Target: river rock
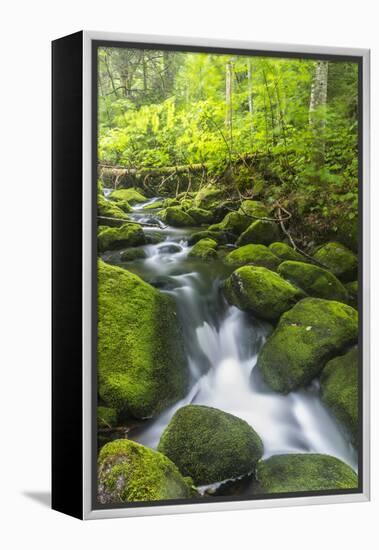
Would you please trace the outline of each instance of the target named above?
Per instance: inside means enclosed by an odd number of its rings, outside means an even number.
[[[177,319],[175,303],[171,297],[159,291],[143,281],[137,276],[123,269],[109,265],[100,260],[98,266],[98,384],[99,394],[104,404],[127,416],[141,419],[153,416],[184,396],[187,388],[188,374],[181,331]]]
[[[274,321],[278,319],[280,315],[291,308],[299,299],[303,297],[303,293],[297,288],[272,271],[263,267],[249,266],[238,268],[226,281],[223,289],[226,297],[229,303],[236,306],[240,309],[252,313],[256,316],[269,321]]]
[[[241,234],[248,226],[251,221],[248,217],[238,212],[229,212],[223,219],[222,221],[216,224],[211,225],[208,229],[211,231],[222,231],[231,233],[237,236]]]
[[[192,248],[188,256],[194,258],[199,258],[203,260],[208,260],[213,259],[217,257],[217,250],[216,252],[217,245],[217,241],[210,239],[202,239],[196,243]]]
[[[343,489],[352,489],[358,487],[358,478],[352,468],[337,458],[328,455],[311,453],[309,454],[286,454],[273,456],[258,463],[256,474],[257,482],[254,486],[254,494],[288,493]]]
[[[224,259],[225,264],[234,268],[241,267],[248,264],[258,266],[265,267],[275,271],[281,262],[266,246],[257,244],[248,244],[230,252]]]
[[[120,257],[121,261],[125,262],[137,260],[135,259],[145,259],[146,257],[146,253],[143,249],[139,248],[131,248],[121,252]]]
[[[113,201],[112,201],[115,206],[116,206],[125,212],[128,213],[132,211],[132,208],[128,201],[119,199],[121,200]]]
[[[167,456],[176,464],[183,475],[191,477],[196,485],[202,485],[237,477],[252,472],[263,453],[263,445],[259,436],[247,422],[233,415],[211,407],[196,405],[188,405],[178,410],[173,417],[163,433],[159,443],[158,450]]]
[[[321,398],[326,404],[348,433],[353,444],[357,446],[358,440],[358,349],[354,348],[342,356],[336,357],[327,363],[322,372],[320,380],[321,386]]]
[[[160,453],[127,439],[119,439],[108,443],[102,447],[98,460],[98,499],[101,504],[119,504],[137,501],[145,501],[147,502],[191,497],[192,492],[192,480],[183,478],[177,468],[167,457]]]
[[[284,278],[288,280],[306,292],[308,295],[321,298],[332,299],[343,302],[348,302],[348,294],[343,284],[330,271],[308,263],[293,261],[284,261],[278,268],[278,273]]]
[[[159,254],[173,254],[181,252],[183,250],[181,246],[177,244],[172,243],[168,244],[163,244],[158,247],[157,250]]]
[[[321,371],[327,361],[334,356],[338,355],[348,346],[354,344],[358,336],[358,315],[356,310],[349,306],[335,301],[312,298],[306,298],[301,300],[290,310],[283,314],[276,329],[265,343],[258,358],[257,366],[263,376],[264,381],[275,391],[286,393],[309,384]]]
[[[254,218],[270,217],[270,212],[268,208],[261,201],[249,200],[244,200],[241,204],[238,213],[242,214],[251,218],[250,221],[251,223]]]
[[[358,281],[353,281],[345,284],[345,288],[347,292],[348,296],[349,304],[354,307],[357,308],[358,304]]]
[[[237,241],[237,246],[239,246],[251,243],[267,245],[277,240],[279,236],[279,230],[276,223],[268,221],[256,220],[250,224],[247,228],[240,236]]]
[[[207,210],[212,210],[218,205],[222,198],[223,193],[222,190],[215,186],[211,185],[208,185],[203,188],[199,190],[194,199],[193,203],[195,207],[201,208]]]
[[[117,422],[117,413],[114,409],[107,407],[101,406],[97,406],[97,424],[98,428],[110,428],[116,426]]]
[[[148,200],[141,192],[136,189],[132,187],[133,188],[125,188],[119,189],[112,191],[109,197],[112,200],[124,200],[131,204],[131,205],[145,202]]]
[[[132,246],[137,246],[145,244],[145,237],[142,228],[139,224],[127,223],[120,227],[108,228],[104,229],[98,233],[98,248],[101,253],[107,250],[114,250],[125,247]]]
[[[213,213],[208,210],[203,209],[195,207],[190,207],[187,211],[188,214],[194,219],[197,224],[202,225],[209,224],[213,222],[213,217],[214,219]]]
[[[282,242],[274,242],[269,245],[269,249],[279,258],[283,261],[289,260],[294,261],[299,261],[306,262],[306,258],[287,244]]]
[[[174,227],[183,227],[192,226],[196,225],[195,221],[189,214],[184,211],[178,206],[171,206],[160,212],[159,216],[165,223]]]
[[[229,243],[233,241],[235,237],[233,235],[226,232],[217,230],[213,231],[205,230],[207,231],[203,231],[197,232],[190,236],[188,242],[190,246],[196,244],[199,240],[207,238],[214,240],[219,244],[225,244]]]
[[[353,281],[357,279],[358,262],[357,257],[353,252],[340,243],[334,242],[330,242],[324,245],[323,245],[317,249],[314,255],[315,259],[328,269],[342,281],[347,282]]]
[[[108,226],[117,227],[123,224],[122,219],[128,220],[129,219],[127,215],[124,210],[114,203],[105,199],[105,197],[101,195],[98,195],[97,204],[98,216],[101,216],[101,224]],[[117,218],[113,220],[108,218]]]

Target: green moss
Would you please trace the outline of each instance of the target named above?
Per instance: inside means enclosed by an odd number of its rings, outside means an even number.
[[[224,231],[232,233],[237,236],[241,234],[248,226],[251,221],[251,219],[237,212],[228,212],[221,222],[212,225],[207,228],[211,231]]]
[[[258,481],[253,492],[260,494],[285,493],[345,489],[352,489],[358,487],[358,481],[356,473],[346,464],[340,460],[331,456],[320,454],[289,454],[285,455],[277,455],[258,463],[256,475]]]
[[[328,299],[332,299],[343,302],[348,302],[348,295],[346,290],[343,285],[331,272],[317,266],[302,262],[294,261],[285,261],[278,267],[278,273],[283,277],[299,287],[311,296]]]
[[[124,200],[116,200],[118,201],[113,201],[113,203],[114,205],[122,210],[127,213],[132,211],[132,208],[128,201]]]
[[[358,265],[357,256],[350,250],[340,243],[330,242],[318,248],[314,255],[315,259],[331,271],[340,279],[344,282],[349,282],[357,279],[357,275]]]
[[[193,247],[189,253],[189,257],[194,257],[199,258],[205,260],[209,260],[217,257],[216,247],[217,249],[217,241],[210,239],[202,239],[196,243]]]
[[[247,216],[260,218],[263,217],[269,217],[270,213],[268,208],[260,201],[248,200],[244,200],[241,204],[240,208],[239,208],[238,212]]]
[[[254,470],[257,462],[263,454],[263,445],[260,438],[253,428],[243,420],[220,410],[209,407],[197,405],[188,405],[178,410],[163,433],[159,443],[158,450],[168,456],[178,467],[182,474],[190,476],[197,485],[206,484],[240,476]]]
[[[98,195],[97,200],[98,216],[101,216],[101,223],[108,226],[118,226],[122,224],[122,219],[128,220],[128,217],[125,212],[114,203],[105,199],[105,197],[101,195]],[[104,219],[106,218],[118,218],[116,220]]]
[[[272,270],[276,270],[280,263],[280,260],[266,247],[263,245],[249,244],[234,250],[227,255],[224,260],[227,265],[235,268],[250,264],[267,268]]]
[[[128,262],[128,261],[132,261],[138,259],[142,259],[146,258],[146,253],[143,249],[139,248],[131,248],[133,249],[128,249],[122,252],[121,251],[120,257],[121,261]]]
[[[158,200],[156,201],[145,206],[144,206],[143,210],[152,210],[160,208],[163,208],[164,204],[164,201],[162,200]]]
[[[328,362],[324,368],[321,375],[321,398],[326,404],[348,432],[353,444],[357,446],[358,440],[358,353],[357,348],[354,348],[343,356],[337,357]]]
[[[107,250],[113,250],[129,246],[137,246],[145,244],[145,238],[143,230],[139,224],[127,223],[118,228],[108,228],[104,229],[98,233],[98,248],[100,252]]]
[[[353,281],[345,284],[345,288],[348,294],[348,296],[349,304],[354,307],[357,308],[358,304],[358,281]]]
[[[200,190],[196,195],[193,202],[194,206],[200,208],[208,210],[213,210],[219,204],[222,199],[223,193],[220,189],[212,185],[208,185]]]
[[[127,439],[120,439],[111,442],[102,447],[98,460],[98,499],[101,504],[112,504],[142,501],[146,502],[181,498],[187,498],[191,496],[191,480],[183,478],[175,465],[164,455]]]
[[[164,210],[159,213],[159,217],[167,224],[176,227],[185,227],[197,225],[195,221],[190,215],[185,212],[178,206],[170,206]]]
[[[111,192],[109,198],[113,200],[125,200],[129,203],[133,205],[134,204],[146,202],[148,200],[141,192],[134,188],[121,188],[123,189],[118,189]]]
[[[181,208],[185,211],[187,211],[193,207],[193,200],[189,198],[184,198],[180,200],[180,204]],[[203,211],[202,209],[199,210]]]
[[[299,261],[306,262],[306,258],[287,244],[282,242],[275,242],[269,245],[269,249],[279,258],[284,261],[288,260],[295,261]]]
[[[263,267],[247,266],[236,269],[225,283],[224,290],[225,295],[229,303],[236,306],[245,311],[248,311],[261,318],[271,321],[278,319],[280,315],[292,307],[303,295],[301,291],[272,271]]]
[[[192,207],[187,210],[188,214],[194,219],[197,224],[201,225],[208,224],[212,223],[214,217],[213,213],[207,210],[202,209],[200,208]]]
[[[171,297],[160,292],[131,273],[123,269],[109,265],[100,260],[98,266],[98,348],[97,361],[99,392],[102,402],[121,413],[138,418],[150,417],[156,414],[185,395],[188,375],[182,340],[182,336],[176,314],[175,303]]]
[[[279,235],[279,230],[277,224],[273,222],[269,222],[260,220],[256,220],[251,223],[246,230],[242,233],[237,241],[238,246],[251,243],[267,245],[278,239]]]
[[[114,409],[107,407],[101,406],[97,406],[97,424],[98,428],[111,428],[117,424],[117,413]]]
[[[297,303],[292,309],[283,314],[276,329],[264,344],[259,356],[257,365],[261,372],[265,381],[273,390],[286,393],[309,384],[321,371],[327,361],[355,342],[358,336],[358,315],[356,310],[345,304],[339,302],[314,298],[305,298]]]
[[[194,233],[189,239],[189,245],[194,245],[199,241],[203,239],[210,239],[214,240],[219,244],[227,244],[230,240],[227,233],[222,231],[213,231],[205,230],[207,231],[202,231]]]

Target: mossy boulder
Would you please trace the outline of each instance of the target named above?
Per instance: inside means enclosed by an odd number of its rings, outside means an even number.
[[[306,298],[301,300],[290,310],[283,314],[277,327],[265,343],[259,355],[257,365],[266,383],[275,391],[286,393],[309,384],[321,371],[327,361],[342,352],[356,341],[358,334],[358,315],[356,310],[349,306],[335,301],[312,298]]]
[[[116,425],[117,421],[117,412],[112,408],[101,406],[97,406],[97,424],[98,428],[110,428]]]
[[[106,406],[113,408],[126,417],[145,418],[153,416],[185,395],[188,376],[181,331],[178,322],[174,300],[143,281],[137,276],[123,269],[109,265],[100,260],[98,266],[98,338],[97,361],[99,395]]]
[[[203,209],[195,207],[192,207],[187,210],[188,215],[189,215],[194,219],[197,224],[202,225],[208,224],[212,223],[213,219],[214,218],[213,213],[208,210]]]
[[[220,202],[222,200],[223,194],[222,190],[215,186],[211,185],[208,185],[203,188],[199,190],[194,199],[193,203],[195,207],[201,208],[207,210],[213,210]]]
[[[164,201],[162,200],[158,200],[156,201],[151,203],[144,206],[143,210],[154,210],[159,208],[163,208],[164,204]]]
[[[276,455],[258,463],[256,474],[257,480],[254,490],[255,494],[289,493],[343,489],[352,489],[358,487],[358,478],[352,468],[337,458],[327,455],[312,453],[308,454],[292,454]]]
[[[348,302],[348,294],[344,286],[330,271],[308,263],[293,261],[284,261],[278,268],[278,273],[284,278],[288,280],[306,292],[308,295],[320,298],[331,299],[343,302]]]
[[[277,240],[279,236],[279,230],[277,224],[273,222],[268,221],[256,220],[251,223],[243,233],[239,237],[236,244],[239,246],[251,243],[259,244],[268,245]]]
[[[128,220],[128,217],[124,210],[114,203],[105,199],[105,197],[98,194],[97,201],[98,216],[101,216],[101,223],[104,225],[116,227],[122,225],[122,219]],[[116,218],[113,220],[110,218]]]
[[[294,261],[298,261],[307,262],[304,256],[295,250],[287,244],[282,242],[274,242],[269,245],[269,249],[279,258],[283,261],[289,260]]]
[[[260,201],[250,200],[244,200],[241,204],[238,211],[239,213],[252,218],[254,217],[258,218],[269,217],[270,213],[269,209]]]
[[[351,281],[353,282],[346,283],[345,286],[348,296],[349,304],[353,306],[353,307],[357,307],[358,305],[358,281]]]
[[[194,245],[189,253],[189,257],[195,258],[199,258],[204,260],[208,260],[213,259],[217,257],[217,242],[212,239],[202,239]]]
[[[104,229],[98,233],[98,248],[100,252],[108,250],[114,250],[129,246],[137,246],[145,244],[145,237],[142,228],[139,224],[127,223],[120,227],[108,228]]]
[[[281,262],[265,245],[249,244],[238,248],[229,253],[224,259],[225,264],[234,268],[241,267],[245,265],[252,265],[264,267],[272,270],[276,270]]]
[[[330,242],[318,248],[314,255],[315,259],[328,269],[342,281],[347,282],[353,281],[357,279],[358,263],[357,256],[350,250],[340,243],[334,242]]]
[[[197,232],[190,236],[188,242],[190,246],[194,245],[199,241],[203,239],[210,239],[214,240],[219,244],[225,244],[229,243],[232,238],[231,234],[221,231],[212,231],[206,230],[204,231]]]
[[[98,499],[101,504],[120,504],[137,501],[143,501],[147,502],[191,497],[192,491],[192,481],[183,477],[175,466],[167,457],[160,453],[127,439],[118,439],[103,446],[99,454],[98,463]]]
[[[336,357],[327,363],[322,372],[320,380],[321,386],[321,398],[332,412],[348,433],[353,444],[357,446],[358,440],[358,349],[354,348],[342,356]]]
[[[241,234],[248,226],[251,221],[249,218],[237,212],[228,212],[221,222],[214,224],[210,225],[208,229],[211,231],[220,231],[229,232],[237,236]]]
[[[148,200],[141,192],[136,189],[132,187],[133,188],[124,188],[115,190],[110,193],[109,198],[116,201],[120,200],[124,200],[131,204],[131,205],[145,202]]]
[[[278,319],[280,315],[291,308],[304,295],[301,291],[272,271],[263,267],[249,266],[238,268],[226,281],[223,290],[226,297],[229,303],[236,306],[241,309],[252,313],[258,317],[270,321],[274,321]]]
[[[179,206],[171,206],[163,210],[159,213],[159,217],[167,224],[176,227],[186,227],[195,226],[196,224],[195,220]]]
[[[202,485],[237,477],[252,472],[263,453],[263,445],[259,436],[249,424],[243,420],[230,414],[214,408],[197,405],[188,405],[178,410],[163,433],[159,443],[158,450],[167,456],[176,464],[183,475],[190,476],[194,481],[196,485]]]
[[[128,213],[132,211],[132,208],[128,201],[124,200],[118,200],[116,201],[112,201],[114,205],[118,208],[119,208],[125,212]],[[110,200],[109,202],[111,202]]]
[[[143,249],[139,248],[133,248],[129,249],[124,250],[126,251],[121,252],[120,257],[121,261],[126,262],[135,260],[140,259],[145,259],[146,257],[146,253]]]

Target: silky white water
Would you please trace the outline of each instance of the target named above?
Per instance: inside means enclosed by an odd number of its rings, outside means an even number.
[[[271,391],[264,383],[255,367],[258,354],[271,329],[269,325],[254,319],[236,308],[228,306],[219,289],[220,282],[225,276],[225,267],[218,261],[206,263],[188,258],[189,247],[187,243],[192,230],[167,227],[161,229],[145,229],[150,235],[157,232],[164,235],[163,242],[144,246],[147,258],[123,265],[175,298],[183,329],[184,341],[191,381],[187,396],[172,406],[155,419],[130,434],[131,438],[152,448],[156,448],[162,433],[177,409],[190,403],[215,407],[244,419],[255,429],[263,441],[265,457],[282,453],[322,453],[337,457],[357,470],[357,454],[334,419],[329,413],[319,398],[317,380],[308,388],[285,395]],[[134,210],[133,217],[139,221],[154,221],[154,211],[148,214],[139,207]],[[107,260],[119,264],[119,252],[108,254]]]

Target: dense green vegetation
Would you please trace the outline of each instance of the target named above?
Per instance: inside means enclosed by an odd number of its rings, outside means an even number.
[[[200,171],[202,180],[221,182],[234,195],[237,190],[248,195],[268,195],[272,204],[277,200],[292,213],[296,224],[293,229],[298,238],[313,238],[323,232],[337,232],[342,223],[345,229],[356,223],[358,170],[357,151],[357,117],[358,105],[357,64],[353,63],[178,52],[108,48],[99,50],[99,159],[101,164],[116,165],[132,170],[185,167],[184,174],[191,184],[191,173]]]

